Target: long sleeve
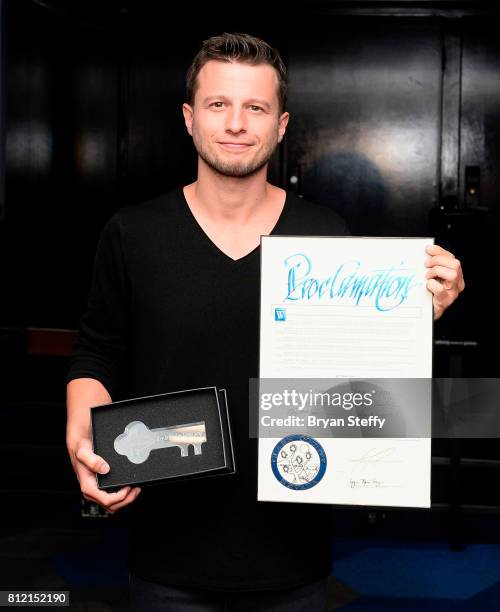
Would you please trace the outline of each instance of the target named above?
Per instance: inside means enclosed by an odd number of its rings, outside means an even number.
[[[87,377],[96,379],[104,385],[114,402],[122,392],[127,379],[128,339],[130,335],[130,285],[125,267],[121,231],[120,216],[117,212],[106,224],[100,236],[95,257],[91,288],[88,297],[86,310],[80,320],[79,333],[70,362],[66,383],[77,378]]]

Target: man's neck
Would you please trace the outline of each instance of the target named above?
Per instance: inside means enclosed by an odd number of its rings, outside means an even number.
[[[193,215],[204,232],[217,247],[231,258],[238,259],[253,250],[259,244],[261,235],[266,235],[273,229],[283,209],[286,193],[281,189],[272,185],[266,181],[266,175],[264,171],[260,176],[257,174],[251,177],[239,178],[216,176],[209,177],[199,173],[197,181],[184,187],[184,196]]]
[[[249,177],[228,177],[217,174],[200,166],[197,180],[183,189],[191,208],[209,218],[214,222],[229,223],[238,225],[246,223],[256,215],[260,216],[263,207],[267,208],[276,196],[277,189],[266,181],[267,167]]]

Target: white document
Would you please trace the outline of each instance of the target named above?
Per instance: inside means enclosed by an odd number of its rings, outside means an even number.
[[[425,246],[433,243],[432,238],[358,238],[263,236],[261,243],[261,289],[260,378],[305,379],[432,378],[432,295],[426,288]],[[280,438],[259,437],[258,500],[265,501],[415,507],[430,507],[431,438],[298,438],[289,439],[284,428]]]

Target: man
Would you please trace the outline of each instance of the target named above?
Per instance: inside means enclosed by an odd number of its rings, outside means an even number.
[[[129,505],[131,590],[133,608],[183,610],[230,610],[320,610],[324,607],[325,579],[330,570],[328,506],[256,502],[256,442],[248,437],[248,378],[258,376],[259,250],[261,234],[342,235],[349,233],[343,221],[329,208],[310,204],[266,182],[270,156],[284,136],[290,115],[285,111],[286,72],[279,54],[263,41],[244,34],[226,34],[206,40],[187,73],[187,102],[183,106],[184,122],[198,152],[197,181],[144,204],[122,208],[110,220],[102,233],[97,252],[92,287],[68,377],[67,398],[68,409],[67,446],[84,498],[97,502],[111,513]],[[91,451],[89,407],[118,399],[211,385],[227,388],[239,470],[237,475],[145,488],[138,500],[140,488],[125,487],[113,494],[97,490],[94,473],[109,471],[102,458]],[[442,248],[428,247],[428,288],[432,292],[436,319],[464,287],[460,263]]]

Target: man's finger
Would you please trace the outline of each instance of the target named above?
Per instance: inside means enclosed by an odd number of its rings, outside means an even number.
[[[108,507],[108,511],[112,513],[116,512],[119,509],[133,502],[137,498],[141,491],[141,489],[137,487],[132,489],[124,499],[123,501],[113,504]]]
[[[450,252],[446,250],[438,245],[427,245],[425,251],[430,255],[445,255],[453,257],[455,256]]]
[[[435,296],[437,300],[441,302],[445,297],[447,295],[447,291],[443,284],[435,279],[431,279],[427,281],[427,289]]]
[[[82,463],[89,469],[95,473],[105,474],[109,472],[110,468],[106,461],[101,457],[97,455],[93,452],[91,448],[86,445],[81,445],[78,449],[76,453],[76,458]]]
[[[436,265],[440,265],[456,270],[460,270],[461,264],[458,259],[443,255],[437,255],[429,258],[424,262],[427,267],[431,267]]]
[[[128,495],[130,491],[130,487],[125,487],[114,493],[108,493],[104,491],[97,489],[97,493],[94,494],[94,498],[96,502],[107,509],[109,509],[112,505],[124,500]]]
[[[433,300],[434,320],[439,319],[442,315],[445,309],[453,300],[453,299],[450,295],[449,291],[446,290],[442,283],[435,279],[428,280],[426,285],[428,290],[433,294]]]
[[[82,494],[87,497],[98,503],[106,508],[115,503],[122,501],[128,494],[131,488],[130,486],[126,486],[115,492],[109,493],[105,491],[101,491],[97,486],[94,473],[89,472],[86,474],[81,475],[80,482]]]
[[[435,278],[439,278],[443,279],[452,283],[458,280],[458,273],[456,270],[452,269],[442,266],[435,266],[426,271],[426,276],[428,279]],[[450,289],[453,288],[448,285],[444,288]]]

